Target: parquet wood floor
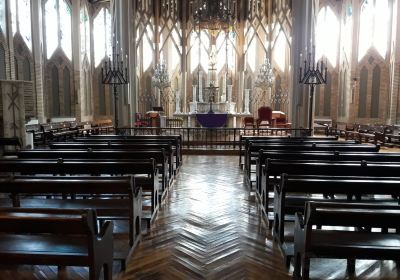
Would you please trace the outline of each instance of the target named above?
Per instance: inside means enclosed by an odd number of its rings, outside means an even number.
[[[286,269],[279,249],[261,218],[254,195],[243,185],[243,176],[238,166],[237,156],[185,156],[183,166],[170,192],[150,230],[143,238],[128,264],[125,273],[119,274],[119,265],[114,262],[114,279],[128,280],[133,279],[271,279],[276,280],[291,279],[291,271]],[[41,266],[0,266],[0,279],[88,279],[88,272],[86,268],[68,267],[59,274],[57,267]],[[357,261],[356,271],[357,279],[400,279],[400,270],[393,261]],[[311,260],[311,279],[346,279],[345,261],[335,260]]]
[[[175,184],[166,202],[160,210],[151,230],[144,238],[127,267],[126,273],[120,278],[124,280],[133,279],[291,279],[283,263],[281,255],[265,225],[260,219],[260,215],[253,196],[243,184],[243,178],[237,164],[237,157],[231,156],[191,156],[185,157],[183,166]]]

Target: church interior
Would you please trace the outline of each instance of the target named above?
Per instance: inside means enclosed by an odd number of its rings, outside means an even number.
[[[0,279],[286,279],[400,279],[400,18],[400,0],[0,0]]]

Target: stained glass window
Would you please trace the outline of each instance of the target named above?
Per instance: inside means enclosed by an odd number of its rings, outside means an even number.
[[[31,7],[30,0],[13,0],[15,1],[10,1],[11,21],[13,35],[19,32],[26,44],[30,51],[32,47],[31,24]],[[4,25],[5,27],[5,22]]]
[[[336,16],[330,7],[323,7],[318,14],[316,32],[316,42],[318,42],[316,48],[316,58],[319,59],[325,55],[333,67],[336,67],[338,52],[339,26],[339,22]],[[326,31],[329,30],[329,32]]]
[[[99,12],[94,19],[93,28],[94,43],[96,46],[94,53],[95,59],[95,66],[99,65],[102,60],[107,56],[112,54],[112,50],[111,43],[112,45],[111,30],[111,15],[108,9],[102,8]]]
[[[64,52],[67,57],[71,60],[72,59],[71,18],[71,8],[69,4],[64,0],[47,0],[45,7],[46,40],[46,45],[47,57],[49,60],[59,45]]]

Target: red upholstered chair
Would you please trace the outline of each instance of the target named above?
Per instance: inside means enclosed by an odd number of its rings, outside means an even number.
[[[139,113],[135,113],[135,120],[134,127],[146,127],[147,125],[147,123],[141,120],[142,118],[141,114]]]
[[[258,113],[257,126],[259,128],[264,126],[268,127],[272,127],[272,109],[269,107],[263,106],[258,109]]]

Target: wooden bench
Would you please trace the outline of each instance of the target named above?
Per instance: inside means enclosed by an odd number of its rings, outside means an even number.
[[[111,141],[115,141],[117,142],[122,140],[132,142],[136,141],[137,142],[144,142],[148,143],[155,142],[160,142],[158,141],[170,143],[175,147],[177,157],[176,158],[176,163],[179,168],[182,164],[182,135],[130,135],[126,136],[120,135],[88,135],[85,137],[78,137],[73,140],[75,141],[82,142],[86,141],[90,141],[97,142],[102,141],[106,142]]]
[[[337,136],[333,137],[312,137],[308,136],[300,137],[292,137],[288,136],[284,137],[259,136],[252,136],[240,135],[239,142],[239,166],[242,167],[243,162],[242,158],[245,154],[248,148],[249,143],[254,142],[269,142],[267,143],[275,142],[279,143],[284,142],[282,143],[291,142],[300,142],[300,143],[312,141],[313,142],[332,140],[337,140],[338,138]]]
[[[380,150],[380,146],[364,145],[342,142],[337,142],[330,143],[307,143],[299,144],[295,143],[275,144],[258,144],[250,143],[248,149],[246,153],[245,164],[245,174],[244,178],[246,183],[251,187],[253,182],[256,182],[251,179],[252,166],[256,164],[256,160],[259,155],[259,151],[263,150],[267,151],[272,150],[295,151],[337,151],[342,152],[346,151],[363,152],[376,152]]]
[[[20,139],[17,137],[5,138],[1,137],[3,138],[0,138],[0,146],[2,150],[2,156],[15,155],[18,150],[22,148],[22,145]],[[12,149],[9,149],[11,145]]]
[[[158,210],[159,206],[159,201],[158,197],[161,190],[158,181],[158,173],[154,159],[135,161],[107,161],[85,160],[73,161],[75,160],[65,160],[61,159],[57,160],[50,159],[46,160],[35,160],[14,159],[10,160],[0,160],[0,172],[13,173],[17,173],[14,175],[42,175],[46,174],[59,175],[128,175],[134,175],[137,187],[142,187],[143,191],[151,191],[151,200],[150,213],[145,212],[141,215],[147,222],[149,227]]]
[[[295,229],[295,243],[294,248],[295,252],[294,271],[293,275],[295,279],[309,279],[310,265],[310,258],[323,258],[348,259],[348,271],[351,276],[355,271],[355,259],[390,260],[399,261],[400,255],[400,235],[397,233],[389,233],[384,229],[389,228],[394,228],[398,230],[400,227],[400,206],[389,206],[362,204],[355,205],[353,204],[348,205],[344,204],[308,202],[306,206],[305,215],[296,214]],[[382,228],[381,232],[375,232],[361,231],[342,228],[341,231],[321,228],[321,226],[348,227]]]
[[[396,205],[400,201],[397,199],[400,195],[400,175],[396,178],[359,177],[349,176],[326,176],[304,175],[294,175],[282,174],[280,183],[275,185],[274,200],[274,221],[273,230],[275,239],[277,240],[284,254],[287,266],[289,266],[290,258],[294,256],[293,245],[293,232],[289,232],[285,224],[291,216],[298,212],[303,213],[305,202],[312,201],[328,201],[341,202],[360,201],[378,204],[389,204]],[[326,198],[323,196],[309,196],[312,195],[322,195],[326,193],[344,195],[340,198]],[[352,200],[354,196],[357,200]],[[381,195],[376,198],[375,195]],[[396,199],[391,198],[396,196]]]
[[[169,145],[172,147],[167,150],[172,150],[175,156],[171,158],[171,167],[173,172],[171,175],[173,176],[177,174],[179,170],[181,160],[179,154],[180,148],[176,141],[170,140],[155,140],[147,141],[143,139],[122,139],[114,138],[108,139],[107,135],[96,135],[88,137],[83,137],[75,138],[73,143],[77,143],[85,145],[98,144],[125,144],[129,145],[152,144]],[[104,140],[101,139],[104,138]]]
[[[162,187],[162,195],[166,192],[171,185],[173,180],[171,167],[168,164],[168,157],[164,150],[87,150],[83,149],[77,150],[58,150],[38,149],[33,150],[22,150],[18,152],[17,157],[23,159],[57,159],[61,158],[70,160],[71,159],[77,160],[84,159],[89,159],[104,160],[108,161],[113,160],[144,160],[154,158],[158,167],[161,177]]]
[[[71,142],[53,143],[49,145],[50,149],[54,150],[58,149],[59,150],[77,150],[81,149],[102,150],[160,150],[160,151],[164,149],[165,152],[168,156],[168,162],[169,166],[174,166],[174,170],[177,167],[172,164],[176,155],[176,151],[172,147],[170,143],[129,143],[112,142],[110,141],[106,143],[95,143],[75,142]]]
[[[323,144],[330,145],[353,145],[359,143],[356,141],[352,141],[340,142],[335,139],[319,139],[315,141],[311,138],[307,138],[303,140],[302,138],[289,138],[287,139],[282,139],[274,141],[273,140],[263,141],[265,140],[258,141],[260,140],[246,140],[244,156],[245,160],[244,161],[244,168],[246,176],[246,180],[250,178],[249,176],[251,172],[251,165],[255,163],[255,159],[257,156],[257,154],[260,149],[269,150],[269,146],[273,145],[277,145],[281,146],[283,145],[292,146],[296,146],[309,144],[312,145],[319,145]]]
[[[0,208],[0,263],[7,265],[18,265],[22,264],[33,265],[81,266],[89,267],[89,280],[100,279],[100,272],[104,267],[104,279],[112,280],[113,232],[113,222],[107,221],[98,229],[96,221],[96,212],[92,210],[34,209]]]
[[[269,193],[275,188],[273,187],[278,181],[278,177],[284,173],[292,175],[316,175],[339,176],[361,176],[384,177],[391,177],[400,176],[400,163],[367,162],[365,161],[358,162],[346,161],[323,161],[301,160],[275,160],[267,159],[266,165],[263,169],[263,177],[261,193],[262,210],[271,228],[273,217],[268,214],[271,210],[269,203]]]
[[[350,152],[328,151],[268,151],[260,150],[259,155],[256,161],[256,190],[258,195],[260,195],[261,191],[262,173],[262,169],[265,165],[266,159],[297,160],[311,160],[334,161],[361,161],[363,160],[371,162],[400,162],[400,153],[392,153],[358,152]]]
[[[97,213],[97,218],[102,221],[109,220],[124,220],[128,221],[129,251],[114,251],[114,259],[120,260],[123,268],[125,267],[125,261],[141,239],[142,197],[142,189],[135,187],[135,180],[133,176],[121,177],[60,177],[38,176],[18,176],[16,177],[0,177],[0,194],[10,195],[11,199],[5,198],[0,200],[0,205],[27,208],[84,209],[95,209]]]

